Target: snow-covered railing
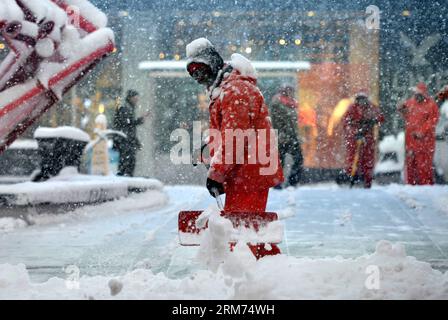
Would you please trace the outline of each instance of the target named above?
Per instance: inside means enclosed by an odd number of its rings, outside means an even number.
[[[0,5],[0,30],[10,49],[10,54],[0,63],[0,153],[53,105],[62,99],[62,96],[102,59],[114,50],[114,36],[112,30],[106,27],[107,23],[107,17],[87,0],[1,0]]]
[[[252,64],[257,71],[283,71],[287,70],[294,71],[308,70],[311,69],[311,63],[304,61],[252,61]],[[138,64],[140,70],[156,71],[186,71],[187,61],[145,61]]]

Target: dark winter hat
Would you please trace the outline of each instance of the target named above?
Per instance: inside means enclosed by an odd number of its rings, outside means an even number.
[[[135,90],[132,89],[127,91],[126,99],[129,99],[136,96],[139,96],[139,93]]]
[[[359,90],[358,91],[355,95],[355,98],[369,98],[369,93],[367,88],[363,88]]]
[[[205,64],[209,66],[213,74],[217,75],[219,71],[223,68],[224,64],[224,60],[216,50],[212,43],[208,40],[204,38],[199,38],[188,44],[186,48],[187,58],[187,70],[191,70],[190,66],[192,63],[201,64]]]
[[[279,89],[281,91],[288,91],[286,90],[293,91],[294,93],[295,89],[295,88],[293,84],[287,83],[282,83]]]

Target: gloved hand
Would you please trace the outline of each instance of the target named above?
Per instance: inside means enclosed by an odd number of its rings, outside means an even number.
[[[216,197],[214,192],[215,190],[221,195],[225,193],[223,184],[220,183],[214,180],[207,178],[207,181],[206,186],[210,194],[214,197]]]
[[[422,133],[418,132],[414,132],[413,134],[412,132],[412,136],[416,139],[420,139],[419,140],[424,138],[424,135]]]
[[[365,143],[365,137],[363,133],[364,132],[358,132],[355,137],[356,139],[356,141],[360,141],[361,143]]]

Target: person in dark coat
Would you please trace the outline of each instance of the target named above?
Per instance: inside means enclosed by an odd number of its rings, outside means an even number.
[[[137,137],[137,127],[144,123],[144,117],[135,118],[135,107],[137,106],[139,99],[139,93],[134,90],[128,90],[124,105],[120,106],[115,113],[114,118],[114,129],[123,132],[127,137],[125,138],[117,135],[114,139],[114,149],[120,153],[118,171],[117,175],[122,176],[126,176],[133,177],[136,163],[136,152],[141,149],[141,144]]]
[[[291,155],[293,159],[293,164],[288,179],[289,186],[297,186],[302,179],[303,169],[303,158],[298,130],[298,104],[294,97],[294,88],[289,85],[283,85],[277,94],[272,98],[270,111],[274,129],[278,130],[278,138],[279,150],[282,167],[284,168],[287,155]],[[276,189],[281,188],[281,186],[277,186]]]

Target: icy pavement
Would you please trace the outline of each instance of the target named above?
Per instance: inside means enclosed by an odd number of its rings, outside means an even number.
[[[199,249],[195,247],[179,247],[177,235],[177,215],[180,210],[205,209],[214,203],[205,188],[184,186],[166,187],[169,198],[168,204],[157,209],[145,209],[145,201],[159,201],[139,195],[134,199],[127,199],[97,206],[84,208],[79,212],[65,216],[43,216],[36,219],[36,225],[0,233],[0,297],[31,297],[38,298],[56,296],[75,298],[105,298],[110,297],[107,286],[110,277],[120,277],[128,288],[127,293],[119,298],[273,298],[278,297],[303,298],[316,297],[339,298],[448,298],[448,273],[443,274],[432,269],[429,265],[403,255],[413,256],[421,261],[430,263],[434,269],[445,271],[448,265],[448,187],[410,187],[400,186],[376,187],[372,190],[344,189],[331,184],[295,189],[271,192],[268,210],[277,212],[285,219],[285,239],[280,248],[290,257],[274,257],[249,268],[273,279],[265,285],[270,286],[278,280],[280,284],[289,271],[299,275],[298,282],[323,288],[301,293],[292,288],[262,288],[252,285],[257,276],[252,275],[249,280],[237,286],[229,276],[216,276],[202,267],[195,258]],[[365,280],[365,268],[374,263],[381,264],[386,277],[391,278],[386,284],[399,290],[375,293],[358,288]],[[85,279],[80,282],[87,288],[81,293],[63,294],[64,280],[72,275],[73,265]],[[21,295],[10,288],[25,285],[29,273],[32,282],[43,282],[53,277],[58,277],[32,289],[44,292],[32,294],[25,289]],[[210,283],[198,291],[197,295],[178,289],[183,286],[194,287],[210,278]],[[336,294],[337,286],[356,286],[360,291]],[[283,261],[285,276],[276,279],[272,273]],[[394,247],[383,243],[374,251],[381,239],[404,245]],[[214,284],[217,291],[207,296],[206,290],[212,290]],[[140,292],[129,291],[131,286]],[[144,287],[148,280],[152,286]],[[9,279],[14,282],[8,286]],[[25,269],[19,263],[26,265]]]
[[[280,192],[274,190],[270,204],[272,210],[282,212],[295,212],[295,216],[286,221],[286,240],[283,247],[291,256],[324,257],[340,255],[344,257],[352,258],[374,252],[376,243],[381,240],[386,240],[403,243],[409,255],[416,257],[420,260],[430,262],[434,265],[443,268],[448,268],[448,187],[420,187],[400,186],[376,187],[372,190],[355,189],[351,190],[340,188],[336,186],[323,186],[319,187],[306,187],[293,191],[283,191],[287,195],[282,197]],[[285,199],[287,205],[285,209]]]

